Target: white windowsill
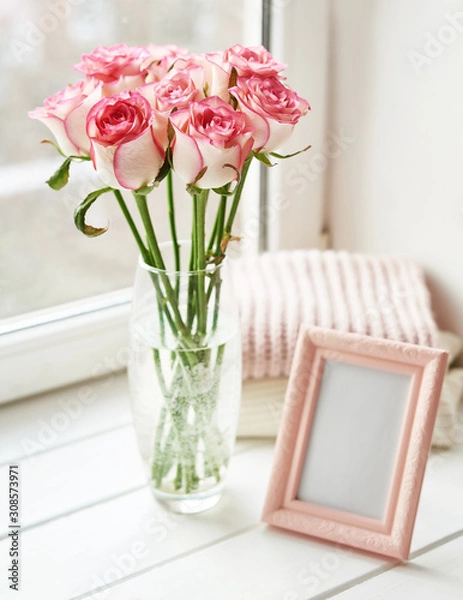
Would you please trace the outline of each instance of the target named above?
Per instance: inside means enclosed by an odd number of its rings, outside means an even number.
[[[154,589],[161,599],[248,600],[301,600],[337,597],[343,600],[362,600],[375,597],[403,600],[416,597],[425,600],[460,598],[463,581],[463,513],[461,509],[463,444],[449,452],[432,453],[427,470],[412,545],[412,559],[405,565],[269,528],[259,522],[272,460],[273,440],[239,439],[222,501],[213,510],[194,517],[170,515],[157,505],[145,484],[132,426],[125,373],[108,374],[98,379],[0,407],[0,514],[7,515],[7,477],[9,464],[19,464],[21,483],[21,593],[9,592],[4,569],[0,581],[0,597],[33,600],[44,597],[48,600],[128,600],[152,600]],[[9,565],[6,518],[0,524],[0,565]],[[265,394],[263,383],[258,394]]]
[[[122,370],[126,367],[128,355],[128,323],[132,290],[128,288],[89,299],[3,320],[0,325],[0,404],[71,384]]]

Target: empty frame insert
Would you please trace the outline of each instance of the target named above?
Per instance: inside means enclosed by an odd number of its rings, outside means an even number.
[[[441,350],[312,327],[301,327],[287,390],[272,472],[262,519],[269,524],[400,559],[407,558],[448,354]]]

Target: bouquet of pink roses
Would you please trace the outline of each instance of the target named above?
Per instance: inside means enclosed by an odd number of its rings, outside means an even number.
[[[276,61],[265,48],[234,46],[225,51],[200,55],[188,54],[185,49],[172,46],[127,47],[124,43],[110,47],[99,47],[86,56],[74,68],[85,75],[83,79],[45,100],[44,105],[30,112],[28,116],[39,120],[49,127],[56,140],[57,149],[66,157],[62,167],[47,181],[53,189],[59,189],[67,183],[71,161],[90,160],[106,187],[93,193],[76,209],[76,225],[87,235],[99,235],[104,231],[87,226],[84,219],[85,212],[100,194],[121,189],[133,190],[137,196],[144,197],[165,177],[175,171],[193,194],[202,194],[211,189],[230,195],[229,183],[237,182],[224,245],[229,238],[239,198],[236,193],[243,185],[249,164],[253,157],[270,166],[269,154],[282,158],[274,153],[290,136],[296,123],[310,108],[308,103],[283,83],[284,65]],[[147,248],[140,247],[144,256],[148,257]],[[222,241],[223,232],[219,231],[216,236]],[[150,259],[156,263],[156,255]]]
[[[309,104],[284,83],[283,68],[265,48],[236,45],[224,51],[205,54],[189,54],[186,49],[170,46],[130,47],[121,44],[110,47],[99,46],[74,67],[85,77],[45,100],[44,105],[28,114],[49,127],[56,141],[50,141],[64,157],[62,165],[46,183],[58,191],[68,182],[71,162],[91,161],[104,186],[88,195],[75,209],[74,222],[85,235],[93,237],[104,233],[107,229],[88,225],[85,214],[101,194],[113,193],[132,231],[144,264],[159,271],[159,277],[151,274],[164,336],[166,327],[176,342],[170,353],[171,376],[165,378],[158,349],[153,348],[154,362],[166,402],[164,417],[160,418],[154,444],[156,451],[152,463],[152,479],[158,487],[174,467],[174,490],[189,493],[200,485],[195,455],[197,445],[220,447],[219,435],[210,433],[212,413],[216,406],[217,383],[223,358],[223,343],[214,356],[206,344],[217,327],[221,280],[219,267],[225,256],[250,163],[254,158],[271,167],[273,158],[288,158],[274,153],[290,136],[299,119],[309,111]],[[183,181],[192,198],[193,225],[188,270],[198,275],[188,281],[186,312],[181,311],[179,286],[166,274],[166,264],[150,214],[148,198],[150,192],[165,181],[176,274],[182,271],[180,245],[177,236],[172,178],[174,173]],[[209,395],[202,391],[200,416],[195,417],[194,443],[187,441],[186,430],[191,424],[192,384],[198,377],[191,373],[199,364],[211,373]],[[206,211],[211,192],[218,195],[214,225],[206,241]],[[123,189],[133,193],[145,232],[140,232],[123,196]],[[207,469],[219,482],[221,465],[229,458],[218,459],[211,450]],[[172,416],[166,426],[166,413]]]

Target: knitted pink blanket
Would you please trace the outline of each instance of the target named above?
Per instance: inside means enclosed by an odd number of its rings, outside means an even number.
[[[332,251],[305,250],[268,253],[256,257],[230,261],[233,287],[239,304],[242,326],[243,360],[243,379],[281,376],[289,373],[299,327],[302,322],[319,326],[434,347],[437,339],[437,328],[431,312],[429,294],[421,270],[411,260],[400,258],[378,257]]]

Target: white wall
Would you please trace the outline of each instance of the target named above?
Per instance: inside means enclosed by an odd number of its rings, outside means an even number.
[[[329,162],[327,173],[326,219],[329,223],[334,247],[371,253],[392,253],[409,255],[426,269],[439,325],[463,334],[463,1],[441,0],[333,0],[332,5],[329,131],[342,131],[353,138],[339,158]],[[450,25],[447,15],[457,17],[458,26]]]

